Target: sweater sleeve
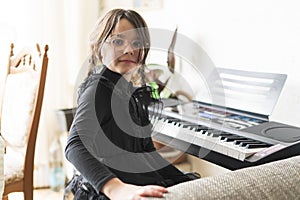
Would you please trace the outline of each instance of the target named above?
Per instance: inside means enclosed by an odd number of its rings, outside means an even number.
[[[111,172],[101,161],[101,159],[97,153],[96,147],[96,143],[95,138],[101,134],[100,122],[98,121],[102,119],[96,117],[95,104],[95,95],[97,90],[98,80],[93,80],[88,83],[83,90],[78,100],[78,104],[76,112],[70,131],[68,138],[67,143],[65,150],[65,156],[83,176],[90,184],[92,184],[96,191],[100,193],[101,189],[105,183],[116,175]],[[105,107],[104,105],[103,116],[105,116]]]

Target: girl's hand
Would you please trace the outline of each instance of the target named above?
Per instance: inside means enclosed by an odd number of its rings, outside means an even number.
[[[118,200],[122,199],[129,200],[142,200],[147,199],[143,197],[155,197],[162,198],[164,193],[168,192],[166,188],[161,186],[154,185],[138,186],[130,184],[123,183],[120,179],[116,178],[113,178],[104,185],[102,189],[102,192],[112,200]]]

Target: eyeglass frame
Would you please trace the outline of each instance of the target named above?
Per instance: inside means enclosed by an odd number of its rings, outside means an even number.
[[[145,48],[147,45],[148,44],[143,44],[143,40],[139,39],[130,40],[123,38],[122,37],[117,35],[113,35],[105,40],[105,43],[109,43],[114,49],[119,50],[124,50],[130,43],[130,45],[133,50],[137,50]],[[122,40],[123,44],[118,44],[114,43],[117,39],[120,43]],[[137,42],[138,40],[140,44],[138,45],[133,44],[136,42]]]

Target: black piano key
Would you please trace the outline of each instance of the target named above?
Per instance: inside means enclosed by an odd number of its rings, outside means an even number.
[[[207,129],[208,127],[197,124],[192,124],[188,125],[191,129],[194,128],[198,128]]]
[[[233,143],[234,145],[238,145],[242,142],[248,141],[252,141],[246,138],[242,138],[240,139],[234,140]]]
[[[228,136],[224,138],[224,141],[227,142],[231,142],[235,141],[239,139],[242,139],[243,137],[236,135],[231,135],[233,136]]]
[[[189,128],[189,125],[187,124],[179,124],[183,127],[181,128]]]
[[[207,131],[207,135],[211,137],[213,136],[213,132],[209,131]]]
[[[246,142],[242,142],[238,145],[241,147],[245,147],[249,144],[261,144],[261,142],[257,141],[248,141]]]
[[[233,135],[225,132],[221,132],[217,130],[213,130],[213,137],[217,137],[224,138],[222,137]]]
[[[176,118],[167,118],[166,122],[167,121],[169,123],[176,123],[174,124],[180,123],[181,120]]]
[[[248,144],[247,143],[246,148],[250,149],[251,148],[259,148],[270,147],[270,144],[262,143],[258,143],[260,144]]]
[[[233,136],[233,134],[227,133],[221,133],[219,137],[221,139],[219,140],[224,140],[228,137]]]
[[[199,127],[195,127],[195,131],[198,132],[202,131],[206,131],[210,130],[208,127],[198,126]]]
[[[199,126],[194,124],[193,124],[189,122],[182,122],[179,124],[183,127],[181,128],[190,128],[194,126]]]
[[[233,144],[238,145],[243,142],[251,142],[255,141],[247,138],[239,138],[241,139],[237,139],[233,141]]]
[[[219,133],[214,132],[212,135],[212,137],[220,137],[222,135]]]

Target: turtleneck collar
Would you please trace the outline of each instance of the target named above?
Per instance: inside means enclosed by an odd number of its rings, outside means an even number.
[[[111,70],[105,66],[104,65],[100,72],[100,70],[98,71],[97,69],[97,73],[101,74],[104,77],[111,81],[114,85],[118,85],[120,87],[124,87],[122,88],[132,90],[133,88],[133,87],[132,83],[127,81],[120,73],[115,72]]]

